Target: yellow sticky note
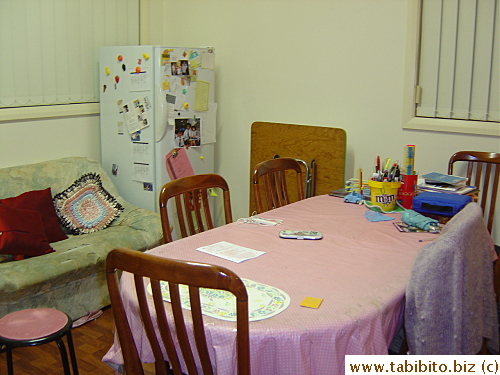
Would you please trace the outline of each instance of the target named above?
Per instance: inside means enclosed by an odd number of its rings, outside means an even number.
[[[313,308],[319,308],[323,300],[324,299],[312,297],[306,297],[302,300],[301,305],[301,306]]]

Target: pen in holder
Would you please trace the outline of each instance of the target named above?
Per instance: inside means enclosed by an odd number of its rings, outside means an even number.
[[[412,203],[413,199],[416,195],[416,190],[418,175],[413,174],[411,175],[402,175],[402,184],[398,192],[398,199],[403,207],[407,209],[412,209]]]
[[[398,190],[401,185],[400,182],[384,182],[369,180],[368,183],[370,187],[371,191],[371,201],[372,205],[375,205],[380,207],[382,211],[386,212],[393,211],[396,207],[397,200]]]

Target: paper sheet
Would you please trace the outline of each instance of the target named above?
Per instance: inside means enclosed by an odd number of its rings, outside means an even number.
[[[198,80],[196,84],[196,89],[195,93],[194,106],[195,111],[208,111],[209,90],[210,84],[210,83],[206,81]]]
[[[168,153],[165,157],[166,168],[171,180],[177,179],[183,177],[194,175],[194,171],[191,164],[188,156],[184,148],[176,148]]]
[[[204,52],[203,54],[202,52],[201,63],[202,68],[206,69],[210,69],[213,70],[215,65],[215,54],[213,53],[208,53]]]
[[[152,170],[151,165],[144,163],[138,163],[134,162],[132,168],[132,179],[136,181],[145,182],[153,182],[153,174]]]
[[[196,249],[196,250],[219,257],[228,260],[238,263],[240,263],[246,260],[257,257],[266,253],[237,245],[224,241],[222,241],[211,245],[201,247]]]
[[[135,68],[129,72],[129,87],[130,91],[150,91],[151,83],[151,75],[149,67],[142,66],[139,71],[136,71]]]
[[[125,123],[127,127],[129,134],[132,134],[141,130],[149,126],[148,115],[148,111],[151,107],[151,105],[148,97],[144,97],[142,98],[133,100],[123,105],[122,110],[124,118]]]
[[[209,108],[208,112],[203,113],[201,116],[203,120],[203,126],[201,129],[201,144],[207,144],[216,142],[216,123],[217,107],[217,103],[208,103]]]
[[[132,151],[133,162],[136,163],[149,164],[151,159],[152,152],[153,152],[152,146],[149,142],[145,142],[143,141],[141,142],[133,142],[131,143]]]

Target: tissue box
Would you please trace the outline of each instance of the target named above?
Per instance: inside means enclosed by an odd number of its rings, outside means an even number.
[[[444,193],[424,192],[413,198],[413,210],[423,214],[433,214],[445,216],[453,216],[457,213],[467,204],[472,201],[472,196]]]

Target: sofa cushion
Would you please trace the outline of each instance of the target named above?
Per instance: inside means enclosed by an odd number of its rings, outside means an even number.
[[[41,216],[45,232],[47,239],[50,243],[60,241],[68,238],[61,228],[59,220],[55,210],[50,188],[42,190],[35,190],[26,192],[17,196],[3,199],[0,202],[9,205],[9,206],[24,209],[35,210],[39,212]]]
[[[117,218],[123,210],[122,206],[107,190],[103,188],[100,176],[95,173],[87,173],[80,177],[69,187],[60,193],[54,196],[54,206],[61,222],[65,226],[74,234],[85,234],[95,232],[105,228],[109,226],[113,220]]]
[[[47,239],[41,214],[35,210],[30,210],[13,207],[2,203],[0,206],[0,254],[23,255],[32,257],[49,253],[54,252]]]

